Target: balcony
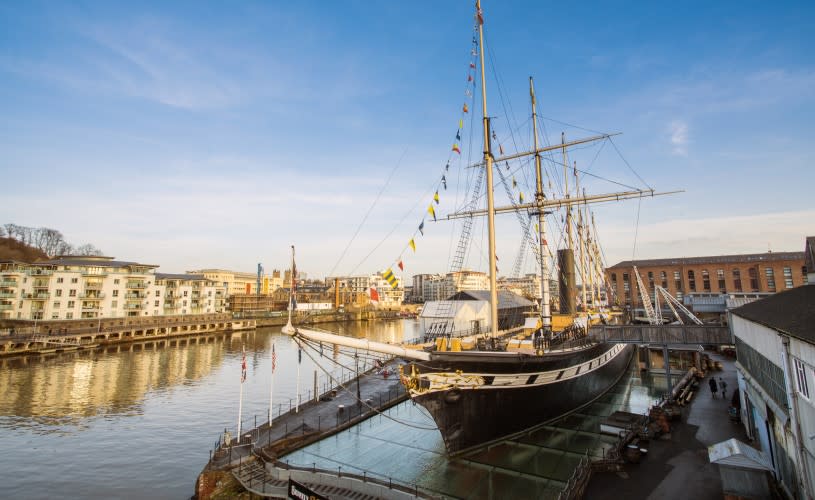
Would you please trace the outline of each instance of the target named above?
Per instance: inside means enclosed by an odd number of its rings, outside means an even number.
[[[13,304],[0,304],[0,311],[7,311],[13,310]]]
[[[25,271],[28,276],[49,276],[53,274],[53,270],[49,269],[29,269]]]
[[[89,270],[82,270],[81,273],[83,277],[103,277],[107,276],[107,272],[102,270],[97,270],[93,271]]]
[[[100,300],[105,298],[105,294],[103,293],[95,292],[87,293],[87,292],[79,295],[79,298],[90,300]]]
[[[82,305],[81,309],[83,312],[86,311],[97,311],[101,309],[101,308],[98,304],[96,305],[84,304],[86,305]]]
[[[83,287],[87,290],[99,290],[103,288],[103,284],[102,282],[90,281],[86,281]]]
[[[143,289],[147,288],[147,284],[143,282],[127,282],[126,287],[126,288],[131,289]]]
[[[15,298],[16,296],[16,292],[14,291],[0,291],[0,298]]]
[[[141,304],[125,304],[124,307],[125,310],[142,310],[146,308]]]
[[[166,310],[175,310],[180,308],[180,305],[176,304],[173,304],[165,303],[163,307]]]
[[[49,298],[50,297],[50,293],[46,292],[34,292],[36,293],[32,293],[24,294],[23,298],[33,300],[45,300]]]
[[[146,295],[141,293],[135,292],[131,292],[133,293],[129,293],[125,294],[125,299],[130,300],[141,300],[147,297],[146,296]]]
[[[5,280],[0,280],[0,287],[17,287],[18,283],[16,280],[12,280],[4,279]]]
[[[47,280],[36,280],[32,283],[33,288],[49,288],[49,281]]]

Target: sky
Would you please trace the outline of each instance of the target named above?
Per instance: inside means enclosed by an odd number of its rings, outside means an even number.
[[[466,205],[482,149],[480,86],[469,86],[474,10],[471,1],[424,2],[2,2],[0,6],[0,175],[3,182],[0,223],[59,229],[72,244],[90,243],[118,259],[158,265],[163,273],[215,267],[253,273],[259,262],[268,270],[288,268],[290,246],[296,245],[298,269],[311,277],[379,272],[403,262],[404,276],[449,271],[463,222],[442,220]],[[591,206],[608,266],[622,260],[803,250],[804,237],[815,234],[813,127],[815,111],[815,3],[693,2],[561,3],[520,1],[484,1],[487,108],[498,144],[508,153],[528,149],[532,141],[528,77],[534,77],[542,145],[602,133],[622,133],[569,152],[589,194],[636,189],[683,192],[665,196]],[[533,257],[518,258],[521,232],[516,215],[498,216],[497,244],[500,274],[534,271]],[[531,163],[524,159],[504,168],[509,190],[496,178],[496,204],[535,192]],[[486,231],[480,217],[473,223],[463,267],[486,270]],[[562,195],[562,156],[545,156],[548,197]],[[550,246],[562,245],[560,214],[550,215]],[[433,202],[439,222],[425,210]],[[462,141],[455,140],[460,118]]]

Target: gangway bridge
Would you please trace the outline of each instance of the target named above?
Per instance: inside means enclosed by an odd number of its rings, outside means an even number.
[[[671,380],[669,349],[691,346],[716,345],[734,345],[733,337],[728,326],[691,324],[669,325],[660,325],[644,324],[642,325],[596,325],[589,328],[588,337],[596,341],[604,343],[621,343],[654,346],[661,346],[663,350],[663,356],[667,380]]]

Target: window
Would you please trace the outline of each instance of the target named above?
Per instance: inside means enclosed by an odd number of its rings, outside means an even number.
[[[681,291],[677,291],[675,295],[676,295],[676,299],[680,302],[682,302],[683,295]]]
[[[61,304],[59,304],[61,303],[57,301],[53,303],[53,308],[55,309],[59,309]]]
[[[748,271],[750,282],[751,292],[759,292],[758,281],[758,277],[757,268],[751,267]]]
[[[69,296],[71,297],[75,297],[76,295],[76,289],[72,289],[70,290],[69,291]]]
[[[183,306],[186,307],[187,305],[187,301],[185,300],[183,300]]]
[[[709,274],[707,270],[702,270],[703,288],[706,292],[711,290],[710,282],[710,278]]]
[[[732,274],[734,286],[736,292],[741,292],[743,291],[742,287],[740,271],[739,269],[733,269]]]
[[[689,290],[692,291],[696,291],[695,279],[695,275],[693,270],[689,270],[688,273],[688,280]]]
[[[719,291],[722,293],[726,293],[725,274],[723,269],[718,269],[717,272],[717,276]]]
[[[118,279],[114,279],[114,285],[116,285],[120,284],[120,280]]]
[[[111,300],[111,308],[115,308],[114,309],[118,307],[118,302],[117,300],[113,300],[112,302]]]
[[[793,358],[797,384],[797,388],[799,393],[806,398],[809,399],[810,395],[809,394],[807,378],[806,373],[806,367],[800,360]]]
[[[665,271],[661,271],[660,274],[661,286],[666,289],[668,288],[667,278],[667,274]]]
[[[55,320],[59,319],[59,313],[55,311],[56,312],[52,312],[52,315],[51,319],[53,320]]]
[[[160,291],[158,290],[155,291],[155,296],[158,297],[160,296]]]
[[[71,278],[71,283],[73,284],[78,283],[78,278],[74,277],[75,278]]]
[[[63,290],[61,289],[57,289],[55,292],[55,296],[57,297],[61,297],[62,295]]]
[[[650,271],[647,273],[649,285],[649,289],[654,290],[654,273]]]
[[[64,281],[62,277],[58,277],[56,280],[56,283],[63,283],[63,281]]]
[[[776,290],[774,278],[774,273],[772,267],[765,267],[765,276],[767,280],[768,291],[775,292]]]
[[[67,306],[69,308],[74,308],[75,306],[75,301],[68,301]]]
[[[186,290],[184,291],[183,292],[183,296],[186,297],[188,296],[188,291]]]
[[[119,290],[113,290],[112,292],[112,296],[114,297],[118,297],[119,293]]]
[[[159,300],[155,300],[154,305],[154,307],[158,307],[159,305]]]
[[[790,267],[784,267],[783,270],[785,284],[785,288],[790,289],[788,288],[793,288],[793,285],[792,272]]]
[[[67,312],[66,315],[66,319],[73,319],[73,312]]]
[[[681,290],[682,288],[681,275],[680,271],[674,271],[673,273],[675,285],[676,290]]]

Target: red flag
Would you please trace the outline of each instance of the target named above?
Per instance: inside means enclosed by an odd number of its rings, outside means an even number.
[[[247,365],[246,361],[245,350],[244,350],[242,358],[241,369],[241,383],[245,382],[247,375]]]
[[[452,150],[459,154],[461,154],[461,152],[458,145],[456,144],[454,144],[452,148]]]
[[[477,12],[477,17],[479,24],[483,25],[484,22],[482,10],[479,8]]]
[[[470,74],[468,74],[468,78],[467,81],[469,82],[473,81],[473,76]]]
[[[379,300],[379,295],[375,287],[371,287],[370,290],[370,298],[371,302],[378,302]]]
[[[464,113],[468,113],[468,108],[466,103],[464,103],[463,107],[463,111]]]
[[[471,68],[475,69],[476,67],[474,62],[470,62],[470,68]]]
[[[403,262],[400,260],[399,259],[398,266],[403,272],[404,269]]]

